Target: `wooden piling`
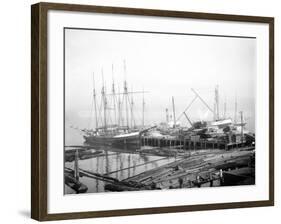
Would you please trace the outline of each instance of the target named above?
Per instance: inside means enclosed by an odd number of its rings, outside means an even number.
[[[210,187],[213,187],[213,177],[211,172],[210,171],[209,177],[210,183]]]
[[[78,161],[79,159],[79,153],[78,149],[76,149],[75,154],[74,169],[74,176],[77,182],[78,180],[79,182],[79,165]]]
[[[223,186],[224,181],[223,176],[223,172],[221,168],[219,173],[220,181],[220,185]]]

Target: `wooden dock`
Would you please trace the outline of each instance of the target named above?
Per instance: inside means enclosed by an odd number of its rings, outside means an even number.
[[[124,170],[134,168],[132,167],[125,167],[120,170],[116,170],[102,174],[93,172],[79,168],[79,159],[84,157],[79,156],[79,149],[75,150],[74,157],[74,169],[65,168],[65,183],[77,193],[83,193],[87,191],[87,186],[83,185],[78,179],[83,176],[105,182],[105,191],[127,191],[150,190],[163,189],[186,188],[213,186],[235,185],[236,183],[243,184],[253,184],[255,180],[254,175],[255,158],[254,148],[244,147],[244,148],[228,150],[222,149],[214,149],[180,150],[175,147],[169,149],[183,152],[180,154],[175,154],[176,160],[165,165],[146,171],[134,176],[121,180],[109,176],[112,174]],[[168,159],[169,155],[156,160],[161,160]],[[148,164],[147,163],[136,165],[141,166]],[[98,156],[103,154],[98,154],[90,156]],[[158,148],[160,151],[166,148]],[[149,154],[153,154],[153,152],[149,152]]]
[[[224,149],[226,150],[236,148],[240,148],[244,146],[244,143],[240,142],[227,143],[227,142],[220,140],[208,140],[204,139],[192,140],[188,138],[172,137],[159,137],[145,136],[141,136],[141,146],[147,146],[165,148],[174,148],[176,147],[180,149],[187,150],[208,149]]]
[[[122,191],[122,184],[125,183],[124,190],[128,190],[126,185],[132,184],[133,187],[136,182],[140,187],[133,190],[158,189],[187,188],[213,186],[220,186],[224,185],[224,175],[226,171],[227,176],[232,169],[239,173],[239,169],[253,166],[252,162],[253,152],[249,151],[227,151],[223,150],[215,153],[211,152],[201,153],[197,155],[193,155],[192,157],[184,158],[174,162],[155,168],[132,177],[122,180],[121,182],[111,183],[105,186],[107,190],[116,191]]]

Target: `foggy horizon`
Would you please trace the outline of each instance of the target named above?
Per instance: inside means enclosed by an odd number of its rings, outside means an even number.
[[[97,97],[101,97],[102,77],[102,69],[107,92],[111,92],[111,85],[114,78],[116,92],[122,92],[124,79],[128,82],[128,91],[148,91],[144,94],[145,104],[145,124],[149,125],[166,121],[166,107],[172,115],[172,98],[174,96],[176,117],[180,115],[195,96],[191,89],[195,89],[213,110],[215,85],[219,86],[220,117],[223,117],[224,105],[226,101],[226,118],[234,118],[235,97],[237,97],[238,111],[243,111],[248,130],[255,132],[255,109],[256,39],[246,38],[178,35],[166,34],[134,33],[108,31],[65,29],[65,127],[72,125],[81,128],[94,128],[94,117],[92,104],[93,96],[93,73],[95,77],[95,85]],[[193,122],[203,120],[209,121],[213,119],[213,113],[197,98],[187,113]],[[134,94],[136,124],[141,124],[142,104],[142,94]],[[190,126],[184,116],[179,120],[183,126]],[[126,63],[126,71],[124,71],[124,59]]]

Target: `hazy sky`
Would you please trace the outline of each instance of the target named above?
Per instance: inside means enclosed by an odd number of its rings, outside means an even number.
[[[127,72],[126,77],[130,90],[139,91],[143,90],[150,92],[145,94],[146,109],[145,120],[147,124],[165,121],[165,107],[172,111],[172,96],[174,96],[176,109],[176,117],[180,114],[193,98],[195,94],[189,89],[194,88],[213,109],[215,85],[219,85],[221,116],[223,112],[223,105],[226,100],[226,111],[227,117],[233,117],[235,97],[237,94],[238,111],[244,111],[245,120],[248,124],[249,129],[254,130],[255,114],[256,45],[256,39],[244,38],[180,35],[122,32],[65,29],[65,101],[66,125],[73,125],[88,129],[91,112],[93,81],[93,72],[95,74],[97,94],[99,98],[102,84],[101,69],[103,68],[104,78],[106,83],[107,91],[111,91],[112,75],[112,63],[114,67],[114,79],[116,83],[116,87],[123,88],[124,72],[123,61],[126,61]],[[198,98],[187,113],[193,122],[202,119],[210,120],[214,116]],[[134,95],[137,123],[141,123],[141,116],[142,94]],[[183,116],[182,124],[188,124]]]

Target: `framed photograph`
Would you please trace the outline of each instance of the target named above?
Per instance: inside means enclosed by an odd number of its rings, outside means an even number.
[[[274,18],[253,16],[231,15],[145,9],[47,3],[32,4],[32,47],[31,51],[32,101],[32,201],[31,218],[41,221],[67,219],[131,215],[266,206],[274,206]]]

